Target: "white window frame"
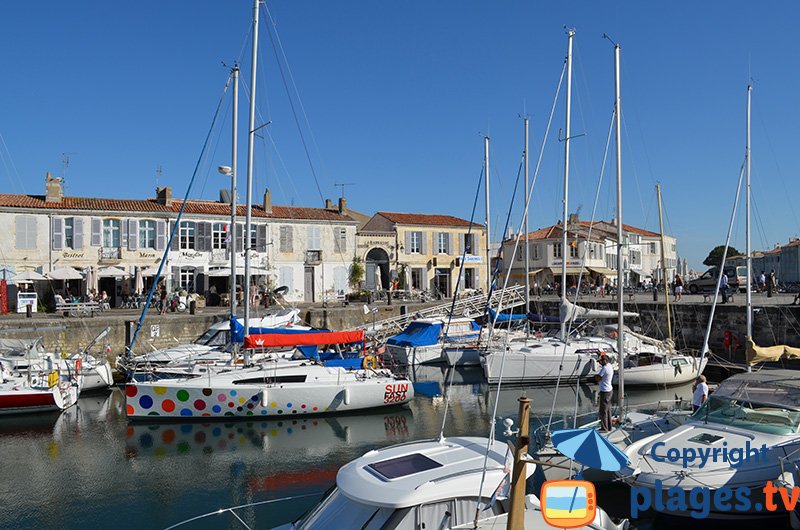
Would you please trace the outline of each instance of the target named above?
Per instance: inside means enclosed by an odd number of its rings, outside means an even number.
[[[445,232],[439,232],[437,238],[437,254],[443,254],[448,255],[450,254],[449,249],[449,234]]]
[[[142,249],[156,249],[157,243],[157,221],[146,219],[144,220],[140,220],[138,224],[138,246]]]
[[[422,254],[422,232],[417,231],[415,232],[410,232],[410,246],[409,253]]]
[[[66,217],[63,221],[63,244],[64,248],[74,249],[74,217]]]
[[[103,219],[102,224],[102,248],[120,248],[121,244],[121,223],[120,219]]]
[[[556,258],[560,258],[563,256],[562,249],[562,243],[553,243],[553,257]]]
[[[196,223],[192,221],[181,221],[179,228],[179,248],[182,250],[193,250],[196,248],[197,238]]]

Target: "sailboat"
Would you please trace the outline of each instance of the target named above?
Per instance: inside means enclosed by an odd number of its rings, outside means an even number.
[[[0,415],[19,414],[42,412],[60,411],[76,405],[81,389],[82,379],[80,375],[81,363],[79,359],[69,370],[62,372],[52,357],[47,357],[42,365],[27,365],[24,370],[13,369],[4,361],[0,360]]]
[[[244,329],[243,357],[241,364],[216,370],[208,370],[200,378],[195,375],[180,378],[128,383],[125,390],[127,415],[129,419],[213,417],[214,418],[282,417],[333,413],[406,404],[415,396],[413,386],[403,376],[395,376],[391,372],[366,365],[356,370],[340,367],[328,367],[310,360],[287,360],[275,355],[269,355],[254,362],[251,353],[265,343],[258,334],[252,334],[247,325]],[[259,0],[253,0],[253,34],[251,67],[250,122],[249,127],[245,234],[250,234],[252,191],[253,155],[255,132],[255,104],[257,61]],[[248,294],[250,281],[249,238],[245,239],[245,259],[244,292]],[[245,296],[243,322],[250,323],[249,297]],[[231,314],[231,325],[236,326],[235,316]]]
[[[489,350],[480,360],[487,380],[491,383],[503,380],[510,382],[526,382],[536,384],[544,384],[587,379],[597,371],[597,357],[604,353],[616,358],[613,341],[606,337],[583,337],[577,334],[569,336],[568,329],[576,319],[576,308],[567,299],[567,265],[566,253],[568,248],[569,216],[568,203],[571,117],[572,67],[572,39],[575,32],[569,31],[568,36],[568,47],[566,59],[566,105],[564,151],[564,183],[562,233],[561,327],[559,337],[545,337],[540,340],[513,342]],[[607,312],[597,312],[580,308],[581,317],[588,318]],[[525,148],[527,161],[527,141]]]

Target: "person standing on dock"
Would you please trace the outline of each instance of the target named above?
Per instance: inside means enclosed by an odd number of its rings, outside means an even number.
[[[709,391],[705,376],[699,375],[696,379],[692,388],[693,392],[692,406],[693,412],[696,412],[703,404],[707,399]]]
[[[775,290],[777,281],[776,278],[774,269],[772,269],[767,279],[767,296],[771,298],[774,290]]]
[[[611,406],[613,369],[609,362],[608,356],[602,354],[599,358],[601,369],[595,377],[595,379],[599,384],[599,408],[600,432],[608,432],[612,430]]]
[[[720,292],[722,296],[722,303],[724,304],[728,302],[728,296],[727,292],[728,284],[728,279],[727,275],[723,271],[722,275],[720,287]]]
[[[681,276],[676,274],[674,282],[674,301],[677,302],[681,300],[682,298],[683,285],[683,281]]]

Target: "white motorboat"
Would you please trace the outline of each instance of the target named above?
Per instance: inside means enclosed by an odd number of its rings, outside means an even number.
[[[386,530],[408,528],[472,528],[477,515],[478,528],[505,528],[505,517],[509,508],[507,495],[512,464],[507,444],[478,437],[453,438],[419,441],[371,451],[342,467],[337,474],[336,487],[304,517],[294,523],[281,526],[278,530],[309,530],[334,528],[381,528]],[[525,501],[524,528],[529,529],[552,529],[543,519],[541,504],[535,495],[527,495]],[[594,520],[583,528],[612,530],[627,527],[627,522],[616,524],[598,507]],[[490,446],[484,480],[480,482],[488,446]],[[528,464],[527,475],[532,474],[534,466]]]
[[[719,511],[713,503],[710,518],[779,515],[765,513],[759,496],[765,484],[800,463],[800,382],[794,370],[773,370],[754,373],[737,374],[724,381],[702,406],[684,424],[669,432],[645,438],[630,445],[625,451],[631,464],[619,472],[619,477],[633,487],[664,495],[673,487],[686,495],[695,487],[716,490],[724,486],[732,489],[749,488],[746,506],[742,504],[734,511]],[[688,511],[675,509],[675,505],[660,505],[662,509],[678,515],[689,515]],[[696,458],[666,458],[668,450],[670,455],[692,453]]]
[[[8,369],[4,362],[0,362],[0,415],[20,414],[59,411],[75,405],[80,394],[81,378],[74,370],[63,374],[56,369],[52,370],[41,370],[30,367],[24,372],[18,372]]]
[[[462,346],[477,341],[479,335],[480,327],[472,318],[455,318],[439,317],[419,319],[411,322],[403,332],[388,339],[386,345],[387,351],[398,364],[409,365],[443,362],[442,348]]]
[[[65,373],[74,370],[76,361],[81,359],[82,392],[105,389],[113,385],[113,375],[111,366],[107,359],[95,357],[87,352],[88,346],[83,352],[72,354],[65,359],[60,355],[49,351],[44,347],[41,338],[33,339],[0,339],[0,360],[12,371],[24,372],[30,367],[37,371],[57,368]],[[89,344],[94,344],[98,337]]]
[[[261,362],[256,366],[213,373],[209,370],[205,376],[179,379],[166,379],[150,382],[132,382],[125,387],[128,419],[141,419],[157,417],[181,418],[214,417],[289,417],[297,415],[338,413],[407,403],[414,397],[414,389],[410,382],[385,370],[375,369],[348,370],[340,367],[328,367],[309,361],[296,361],[275,358]]]

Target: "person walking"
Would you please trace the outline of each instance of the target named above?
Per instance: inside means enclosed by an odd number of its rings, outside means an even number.
[[[692,386],[693,394],[692,404],[693,412],[696,412],[703,404],[707,400],[709,391],[705,376],[699,375]]]
[[[682,298],[683,285],[683,281],[681,276],[676,274],[674,282],[674,301],[677,302],[681,300]]]
[[[773,292],[776,288],[777,281],[774,269],[772,269],[767,279],[767,296],[772,297]]]
[[[598,414],[600,422],[600,432],[608,432],[612,430],[611,404],[612,390],[613,368],[610,364],[608,356],[603,354],[599,356],[599,361],[601,368],[595,378],[599,385],[599,409]]]
[[[765,271],[762,270],[758,280],[759,282],[759,290],[760,292],[764,292],[766,285],[766,280]]]

